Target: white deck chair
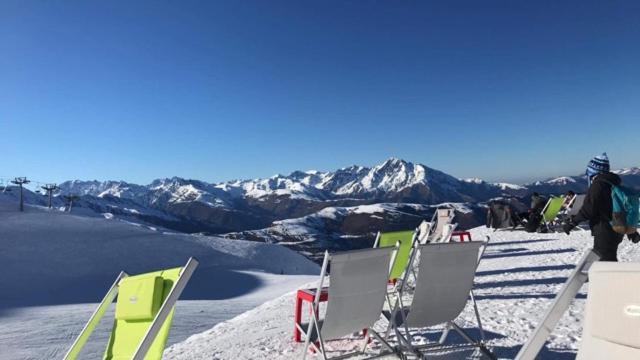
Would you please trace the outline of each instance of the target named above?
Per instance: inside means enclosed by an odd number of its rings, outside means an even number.
[[[459,326],[454,322],[463,310],[470,295],[472,300],[482,339],[484,335],[477,307],[472,291],[476,269],[481,255],[480,246],[486,246],[487,242],[471,241],[473,242],[432,244],[421,245],[417,248],[420,258],[419,269],[411,307],[404,307],[402,303],[402,296],[398,297],[394,308],[390,311],[383,311],[384,316],[389,320],[389,328],[394,330],[398,340],[398,347],[396,351],[407,351],[422,359],[420,348],[436,348],[444,344],[450,329],[454,329],[470,344],[477,347],[486,355],[493,359],[496,357],[485,347],[483,340],[474,340]],[[446,325],[438,343],[424,346],[415,346],[409,329],[430,327],[442,324]]]
[[[419,226],[418,229],[418,243],[423,244],[427,243],[433,227],[433,222],[429,222],[425,220],[423,220]]]
[[[432,230],[426,241],[427,242],[439,242],[443,234],[444,229],[446,225],[451,223],[455,215],[454,209],[446,208],[441,209],[437,209],[434,215],[435,220],[435,226],[436,227],[432,226]]]
[[[372,328],[375,323],[379,320],[387,293],[387,283],[395,254],[396,248],[390,247],[349,251],[330,255],[326,251],[317,288],[322,289],[329,264],[331,268],[328,302],[324,319],[320,320],[316,314],[319,308],[320,291],[316,292],[309,324],[296,325],[306,339],[302,359],[306,358],[310,345],[326,360],[327,352],[325,348],[325,341],[340,338],[368,328],[360,353],[364,353],[369,340],[370,335],[378,336]]]
[[[640,292],[638,284],[640,284],[640,263],[595,262],[589,270],[589,284],[585,318],[582,340],[577,360],[614,359],[619,360],[635,360],[640,359]]]
[[[450,241],[455,230],[458,224],[446,224],[443,226],[443,230],[441,235],[438,239],[434,239],[433,243],[445,243],[450,242]]]

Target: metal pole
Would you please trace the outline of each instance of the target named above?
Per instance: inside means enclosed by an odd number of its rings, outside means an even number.
[[[17,177],[11,182],[14,184],[19,185],[20,189],[20,211],[23,212],[24,210],[23,189],[23,185],[31,182],[25,177]]]
[[[317,326],[316,320],[315,313],[318,310],[320,297],[329,261],[330,256],[328,251],[325,251],[324,256],[322,267],[321,266],[320,278],[314,299],[313,303],[312,316],[309,322],[305,336],[305,340],[304,351],[302,359],[305,360],[307,355],[308,349],[310,344],[310,340],[314,324],[316,327],[316,331],[318,331],[318,337],[320,334],[320,330]]]
[[[43,189],[47,191],[49,200],[48,207],[51,208],[52,206],[52,195],[53,191],[57,190],[58,188],[56,184],[45,184],[47,185],[40,187]]]

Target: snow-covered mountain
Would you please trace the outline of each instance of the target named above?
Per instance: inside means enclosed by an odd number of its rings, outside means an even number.
[[[200,181],[177,178],[155,180],[151,184],[144,186],[132,184],[121,181],[68,181],[60,185],[62,192],[103,197],[108,195],[146,201],[152,204],[160,204],[199,201],[213,207],[233,207],[233,201],[240,198],[262,199],[275,196],[314,201],[324,201],[330,199],[352,198],[393,197],[411,196],[408,189],[421,188],[428,196],[441,197],[440,191],[461,199],[470,198],[461,188],[466,182],[421,164],[416,164],[395,158],[391,158],[380,164],[371,168],[354,165],[331,172],[307,171],[296,171],[288,175],[276,175],[266,179],[241,180],[212,184]],[[494,192],[499,189],[495,186]]]
[[[154,218],[142,219],[163,226],[189,232],[221,233],[266,228],[274,221],[305,216],[330,206],[352,206],[384,202],[434,204],[447,201],[458,202],[477,202],[501,195],[505,191],[499,186],[483,182],[469,183],[421,164],[416,164],[395,158],[391,158],[374,167],[352,166],[330,172],[312,171],[296,171],[288,175],[276,175],[266,179],[237,180],[215,184],[179,178],[159,179],[147,185],[140,185],[119,181],[68,181],[61,184],[60,194],[74,194],[82,196],[77,206],[86,207],[100,212],[123,213],[122,208],[135,209],[143,217],[145,212],[129,204],[125,206],[119,203],[125,201],[150,210]],[[133,215],[125,211],[125,215]]]
[[[582,175],[578,176],[564,176],[538,181],[524,185],[528,190],[532,192],[534,191],[545,194],[559,194],[571,190],[578,193],[586,191],[588,185],[586,175]],[[640,168],[636,167],[630,167],[616,170],[612,170],[612,172],[620,176],[624,185],[637,188],[640,188]]]
[[[502,182],[490,183],[477,178],[459,179],[429,167],[395,158],[391,158],[378,165],[369,167],[355,165],[332,171],[295,171],[287,175],[276,175],[269,178],[212,183],[196,180],[177,178],[158,179],[147,185],[140,185],[119,181],[68,181],[60,185],[61,194],[76,194],[82,196],[76,206],[100,213],[111,213],[116,216],[135,217],[146,222],[186,232],[225,233],[267,228],[275,221],[303,217],[317,212],[327,207],[348,207],[379,203],[409,203],[429,205],[445,202],[455,202],[475,204],[500,196],[526,197],[533,191],[548,194],[560,194],[570,190],[581,192],[586,189],[586,178],[582,176],[566,176],[520,185]],[[622,177],[625,184],[640,187],[640,167],[615,170]],[[55,204],[63,205],[62,199],[58,199]],[[33,201],[42,202],[36,195]]]

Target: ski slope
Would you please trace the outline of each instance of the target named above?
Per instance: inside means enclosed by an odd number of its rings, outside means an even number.
[[[311,281],[319,270],[317,265],[300,255],[281,246],[252,242],[163,232],[155,228],[114,219],[79,216],[34,206],[27,206],[24,213],[18,212],[16,203],[9,198],[0,196],[0,263],[3,267],[3,275],[0,280],[0,358],[4,360],[61,358],[121,270],[133,274],[183,265],[191,255],[199,259],[200,264],[178,303],[169,343],[179,342],[196,333],[205,330]],[[106,346],[110,324],[109,312],[87,346],[82,358],[99,359]]]
[[[491,242],[477,272],[475,292],[489,344],[500,359],[512,359],[536,326],[540,318],[584,252],[592,245],[590,233],[578,230],[569,235],[553,233],[549,234],[528,233],[521,231],[505,231],[493,232],[482,227],[471,230],[474,239],[479,240],[491,235]],[[289,293],[224,323],[172,346],[165,351],[165,359],[298,359],[301,355],[303,345],[292,342],[294,294]],[[541,355],[540,359],[574,359],[579,345],[587,285],[586,284],[553,333]],[[621,261],[640,261],[640,246],[626,240],[620,245],[619,256]],[[441,354],[436,359],[454,359],[477,358],[473,351],[452,349]],[[359,342],[341,340],[329,342],[329,348],[336,350],[335,354],[355,349]],[[423,330],[413,332],[414,338],[421,343],[437,340],[437,329]],[[474,328],[475,322],[472,307],[468,305],[458,321],[465,328]],[[380,330],[386,327],[386,321],[380,320],[375,326]],[[381,348],[374,341],[370,355]],[[478,331],[470,329],[470,333],[478,335]]]

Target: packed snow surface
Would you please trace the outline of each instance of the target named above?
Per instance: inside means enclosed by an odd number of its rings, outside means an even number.
[[[489,234],[491,241],[476,274],[475,293],[489,345],[499,358],[511,360],[531,334],[543,314],[575,265],[593,243],[589,232],[578,230],[569,235],[556,233],[542,234],[519,231],[492,231],[482,227],[471,231],[474,240],[480,240]],[[165,359],[296,359],[301,357],[303,345],[292,341],[294,293],[289,293],[248,312],[170,347],[165,352]],[[548,340],[546,347],[541,354],[540,359],[574,359],[581,336],[581,327],[587,289],[585,285]],[[620,261],[640,261],[640,245],[635,245],[626,240],[620,246],[619,255]],[[457,322],[477,337],[473,308],[468,304]],[[361,341],[341,340],[328,342],[329,348],[334,350],[333,355],[354,349]],[[473,351],[452,349],[435,358],[457,359],[477,358]],[[412,331],[415,339],[421,343],[437,339],[439,328]],[[375,341],[371,347],[370,356],[381,349]],[[386,322],[382,319],[375,325],[379,330],[385,328]]]

